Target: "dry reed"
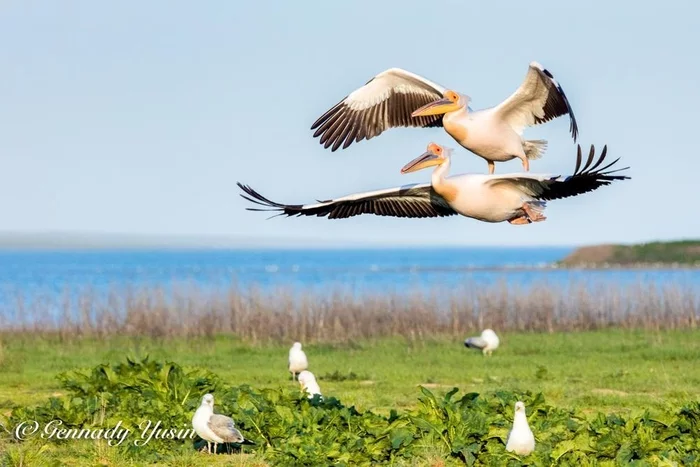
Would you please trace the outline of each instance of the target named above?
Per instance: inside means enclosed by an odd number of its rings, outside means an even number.
[[[340,290],[322,294],[297,293],[287,290],[264,291],[256,288],[242,290],[233,284],[229,290],[217,292],[189,286],[167,292],[163,289],[115,290],[107,293],[87,291],[77,294],[65,293],[61,300],[37,299],[30,302],[18,295],[13,303],[0,308],[0,331],[58,337],[69,340],[84,337],[132,336],[153,338],[200,337],[231,335],[250,342],[289,342],[293,340],[308,342],[338,342],[389,336],[403,336],[416,339],[439,335],[462,336],[489,327],[502,331],[525,331],[548,332],[588,330],[610,327],[656,329],[695,328],[700,318],[700,298],[696,289],[672,285],[660,286],[641,283],[629,286],[611,285],[570,284],[564,287],[542,283],[529,287],[512,287],[502,283],[487,287],[473,285],[455,289],[406,294],[394,293],[356,295]]]

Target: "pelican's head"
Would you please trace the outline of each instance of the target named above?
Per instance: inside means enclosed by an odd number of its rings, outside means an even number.
[[[301,350],[302,346],[303,345],[299,342],[295,342],[292,347],[292,349],[297,350]]]
[[[421,107],[412,113],[412,117],[426,116],[446,114],[467,107],[470,99],[468,96],[460,94],[451,90],[446,90],[443,94],[443,98],[436,100]]]
[[[515,413],[525,413],[525,406],[523,402],[522,401],[518,401],[515,405]]]
[[[427,151],[407,164],[401,169],[401,173],[404,174],[417,171],[428,167],[440,165],[444,163],[448,158],[451,152],[451,149],[431,142],[427,147]]]
[[[212,394],[207,394],[203,396],[202,401],[202,405],[206,405],[212,407],[213,409],[214,402],[214,398]]]

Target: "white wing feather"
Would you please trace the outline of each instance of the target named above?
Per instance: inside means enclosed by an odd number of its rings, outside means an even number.
[[[312,124],[311,129],[315,131],[313,137],[320,137],[320,143],[333,151],[341,148],[345,149],[353,143],[372,138],[391,128],[400,127],[442,127],[442,115],[412,117],[412,112],[421,107],[442,97],[446,88],[418,75],[399,68],[391,68],[380,73],[370,80],[363,86],[355,90],[327,111]]]
[[[344,102],[353,110],[363,110],[374,106],[388,99],[393,92],[405,94],[421,94],[433,99],[436,94],[442,95],[446,89],[442,86],[418,75],[399,68],[391,68],[380,73],[362,87],[354,91],[345,98]]]
[[[538,63],[533,61],[530,65],[524,80],[516,91],[503,102],[491,110],[510,125],[518,134],[522,134],[524,128],[546,122],[563,115],[570,114],[570,131],[575,142],[578,134],[578,128],[573,111],[562,88],[550,72]]]

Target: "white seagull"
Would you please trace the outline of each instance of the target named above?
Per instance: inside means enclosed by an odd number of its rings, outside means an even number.
[[[578,147],[576,168],[573,175],[566,177],[529,173],[516,173],[499,175],[469,174],[448,176],[451,150],[431,142],[425,153],[404,166],[402,174],[434,166],[431,183],[410,185],[355,194],[310,204],[286,205],[269,200],[248,186],[237,183],[244,193],[241,197],[264,208],[248,207],[252,211],[279,211],[280,215],[295,216],[326,216],[330,219],[341,219],[363,214],[373,214],[383,216],[418,218],[451,216],[457,214],[482,221],[494,223],[507,221],[512,224],[528,224],[545,220],[544,211],[547,201],[579,195],[609,184],[616,180],[624,180],[630,177],[612,174],[627,169],[607,170],[618,161],[602,166],[607,152],[606,146],[597,161],[593,163],[595,151],[592,145],[585,166],[581,167],[582,162],[581,147]]]
[[[305,353],[302,349],[302,344],[296,341],[291,348],[289,352],[288,367],[289,372],[292,374],[292,379],[294,380],[296,375],[302,371],[308,369],[308,361]]]
[[[506,450],[521,455],[528,455],[534,451],[535,447],[535,438],[530,428],[526,417],[525,406],[523,402],[519,401],[515,405],[515,409],[513,426],[508,438],[506,445]]]
[[[498,337],[494,331],[490,329],[484,329],[482,332],[480,337],[472,337],[468,338],[464,341],[464,345],[469,348],[474,348],[482,350],[482,354],[485,355],[491,356],[492,352],[498,348],[500,341]]]
[[[213,394],[207,394],[203,396],[201,405],[196,411],[192,419],[192,425],[196,433],[207,442],[208,452],[211,453],[211,443],[214,443],[214,453],[216,453],[218,444],[229,443],[240,443],[244,441],[244,437],[235,427],[234,421],[229,417],[213,413],[214,399]]]
[[[369,140],[392,127],[442,127],[463,147],[486,160],[491,174],[495,169],[494,162],[502,162],[517,158],[521,159],[525,171],[529,171],[529,160],[539,158],[544,152],[547,144],[546,140],[523,140],[522,133],[526,127],[537,125],[568,114],[570,118],[570,131],[575,143],[578,135],[578,126],[569,102],[562,88],[549,71],[534,60],[529,66],[525,79],[513,94],[495,107],[474,111],[469,108],[470,97],[451,90],[418,75],[399,68],[392,68],[379,73],[364,85],[351,93],[316,120],[310,128],[315,131],[313,137],[320,137],[320,143],[334,151],[341,146],[345,149],[354,141]]]
[[[309,398],[313,398],[314,394],[322,395],[319,386],[313,373],[307,370],[301,371],[298,376],[298,380],[303,390],[307,392]]]

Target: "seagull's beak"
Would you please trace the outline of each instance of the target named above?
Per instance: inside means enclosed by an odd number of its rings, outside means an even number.
[[[460,106],[449,99],[445,98],[440,99],[425,105],[416,110],[412,113],[412,117],[426,116],[439,115],[447,113],[454,111],[459,110]]]
[[[413,160],[407,164],[401,169],[401,173],[404,174],[417,171],[425,168],[441,164],[443,160],[441,157],[427,150],[425,153]]]
[[[232,428],[232,435],[237,438],[239,438],[235,441],[232,442],[240,443],[244,441],[245,440],[242,434],[236,428]]]

